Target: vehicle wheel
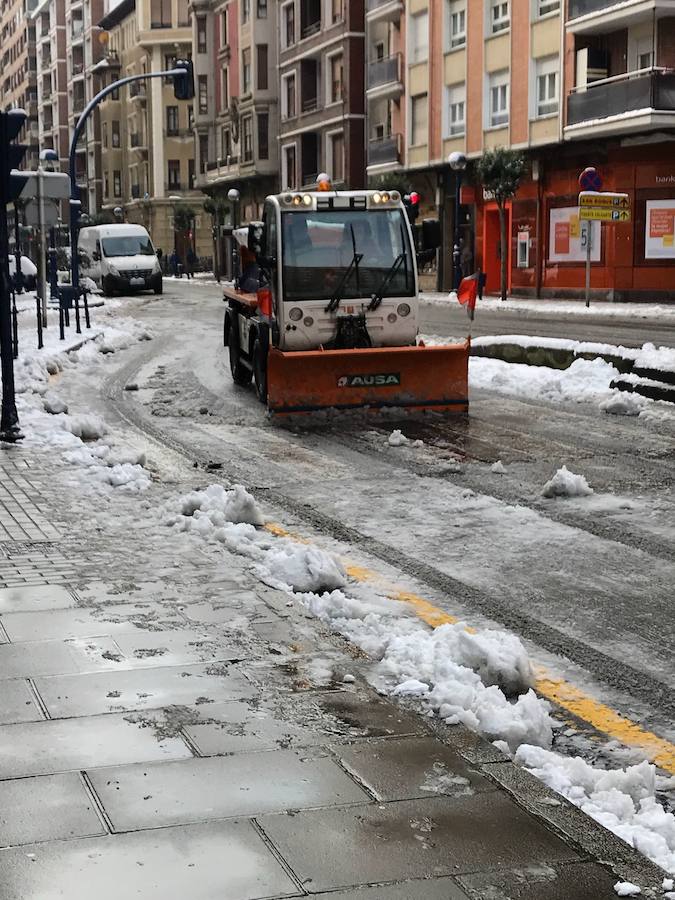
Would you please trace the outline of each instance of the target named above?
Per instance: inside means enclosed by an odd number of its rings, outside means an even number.
[[[256,391],[258,398],[263,404],[267,404],[267,360],[265,355],[259,338],[254,341],[252,362],[253,360],[253,375]]]
[[[113,297],[113,290],[107,277],[102,279],[102,287],[104,296],[109,297]]]
[[[163,287],[161,283],[160,285],[155,287],[154,290],[154,294],[157,295],[162,295],[163,293]]]
[[[237,321],[235,316],[230,324],[228,343],[231,375],[235,384],[241,386],[246,386],[251,382],[252,374],[251,370],[242,363],[239,342]]]

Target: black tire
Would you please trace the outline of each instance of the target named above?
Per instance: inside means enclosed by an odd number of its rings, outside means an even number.
[[[163,293],[163,286],[160,284],[161,285],[157,286],[153,289],[155,295],[162,295]]]
[[[107,277],[102,278],[102,286],[103,292],[105,297],[112,297],[114,292]]]
[[[252,371],[242,363],[238,335],[238,326],[236,314],[230,323],[228,342],[230,366],[231,375],[235,384],[239,386],[246,386],[251,383],[252,375]]]
[[[261,403],[266,404],[268,395],[267,384],[267,363],[266,354],[264,353],[260,339],[256,338],[253,348],[252,360],[253,366],[253,377],[257,396]]]

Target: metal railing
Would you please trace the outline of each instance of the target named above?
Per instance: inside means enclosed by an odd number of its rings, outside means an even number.
[[[302,113],[309,113],[317,111],[319,107],[318,96],[314,96],[314,97],[303,99],[302,104]]]
[[[145,146],[144,138],[142,134],[138,132],[132,132],[130,135],[130,148],[141,148]]]
[[[649,109],[675,111],[675,74],[674,70],[658,69],[649,69],[626,73],[576,88],[567,98],[567,124],[572,125],[591,120],[605,118],[636,110]]]
[[[368,88],[372,88],[386,84],[400,82],[401,78],[401,53],[396,53],[387,57],[370,62],[368,66]]]
[[[145,85],[137,82],[133,83],[129,86],[129,93],[131,98],[140,98],[144,99],[146,95]]]
[[[377,138],[369,140],[368,153],[368,163],[371,165],[381,164],[391,162],[400,162],[401,158],[401,152],[402,138],[401,134],[394,134],[386,135],[381,138]]]
[[[320,20],[306,24],[301,29],[301,35],[302,39],[307,38],[319,33],[321,29],[321,21]]]
[[[591,13],[600,11],[607,8],[616,6],[616,0],[569,0],[568,15],[568,21]]]
[[[393,1],[391,0],[367,0],[367,11],[371,11],[379,8],[383,6],[387,5]]]

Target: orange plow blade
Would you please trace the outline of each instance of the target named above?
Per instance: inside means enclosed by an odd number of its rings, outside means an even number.
[[[468,370],[469,340],[464,343],[429,347],[423,346],[284,352],[270,348],[268,359],[268,409],[275,414],[305,413],[323,409],[394,408],[445,411],[460,413],[468,411]]]

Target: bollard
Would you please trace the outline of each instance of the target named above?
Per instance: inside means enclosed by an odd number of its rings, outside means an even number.
[[[60,340],[65,340],[64,321],[64,310],[62,301],[60,299],[59,308],[59,328]]]
[[[88,330],[91,326],[88,303],[88,297],[86,289],[83,292],[83,301],[85,316],[85,325]]]
[[[40,298],[36,296],[36,307],[37,329],[37,334],[38,340],[37,349],[43,349],[43,333],[42,322],[41,309]]]
[[[76,333],[81,334],[80,312],[79,305],[79,294],[75,291],[74,300],[75,307],[76,329]]]
[[[16,296],[14,290],[11,294],[12,308],[12,341],[13,357],[14,359],[18,358],[18,316],[16,306]]]

